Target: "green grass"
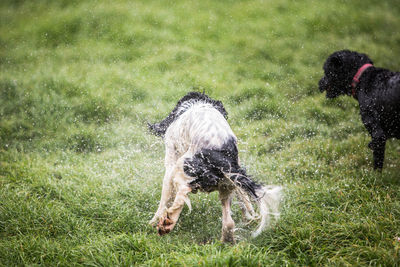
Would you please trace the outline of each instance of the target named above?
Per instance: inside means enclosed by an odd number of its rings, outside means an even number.
[[[370,138],[361,122],[356,101],[348,97],[328,100],[317,90],[324,60],[333,51],[345,48],[367,53],[378,66],[400,71],[400,7],[397,1],[314,1],[228,1],[27,1],[3,0],[0,6],[0,266],[24,265],[67,266],[191,265],[244,266],[321,265],[342,266],[365,265],[400,266],[400,189],[400,144],[398,140],[388,141],[384,171],[380,173],[372,170],[372,153],[367,147]],[[147,223],[156,210],[161,191],[164,149],[162,140],[147,133],[146,122],[160,120],[172,109],[178,99],[191,90],[204,91],[212,97],[222,100],[229,113],[229,122],[238,137],[241,160],[259,182],[284,185],[286,194],[280,223],[255,239],[248,238],[251,227],[244,226],[236,205],[234,216],[238,226],[238,243],[232,246],[220,244],[221,208],[216,193],[191,195],[193,210],[190,215],[186,207],[176,228],[169,236],[159,237]]]

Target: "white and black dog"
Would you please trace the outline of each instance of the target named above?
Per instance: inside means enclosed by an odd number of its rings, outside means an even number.
[[[208,192],[218,190],[223,209],[222,214],[222,242],[234,242],[233,232],[235,226],[231,214],[231,202],[234,192],[241,203],[242,211],[248,220],[259,218],[250,203],[250,199],[258,203],[261,222],[252,236],[257,236],[269,223],[271,213],[277,220],[279,216],[279,204],[281,200],[282,188],[278,186],[263,186],[251,180],[244,169],[240,167],[238,155],[237,140],[226,119],[228,114],[221,102],[211,99],[207,95],[196,92],[190,92],[179,101],[174,109],[161,123],[149,124],[150,130],[157,135],[164,137],[166,151],[165,158],[165,172],[160,203],[157,211],[149,223],[157,226],[159,236],[167,234],[174,228],[185,203],[191,208],[188,192],[196,193],[198,190]]]

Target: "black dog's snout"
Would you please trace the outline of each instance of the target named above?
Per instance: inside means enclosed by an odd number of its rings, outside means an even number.
[[[326,78],[324,75],[324,77],[320,79],[319,84],[319,88],[320,92],[322,92],[326,90],[328,85],[328,83]]]

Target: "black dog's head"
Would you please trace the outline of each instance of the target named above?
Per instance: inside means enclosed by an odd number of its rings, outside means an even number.
[[[346,94],[349,95],[351,94],[351,86],[352,80],[358,69],[363,65],[368,63],[373,64],[366,54],[363,54],[347,50],[343,50],[332,53],[328,58],[324,64],[323,68],[324,70],[324,75],[319,82],[319,88],[321,92],[326,91],[326,98],[334,98],[340,95]]]

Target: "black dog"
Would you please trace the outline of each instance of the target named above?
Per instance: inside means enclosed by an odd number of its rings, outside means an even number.
[[[374,169],[381,169],[383,166],[386,140],[394,137],[400,139],[400,73],[390,71],[386,69],[374,67],[372,62],[367,55],[347,50],[342,50],[334,53],[328,57],[323,67],[325,75],[319,82],[319,88],[321,92],[326,91],[326,98],[334,98],[342,94],[351,95],[358,100],[359,104],[361,117],[364,124],[373,139],[369,144],[369,148],[373,149],[374,163]]]

